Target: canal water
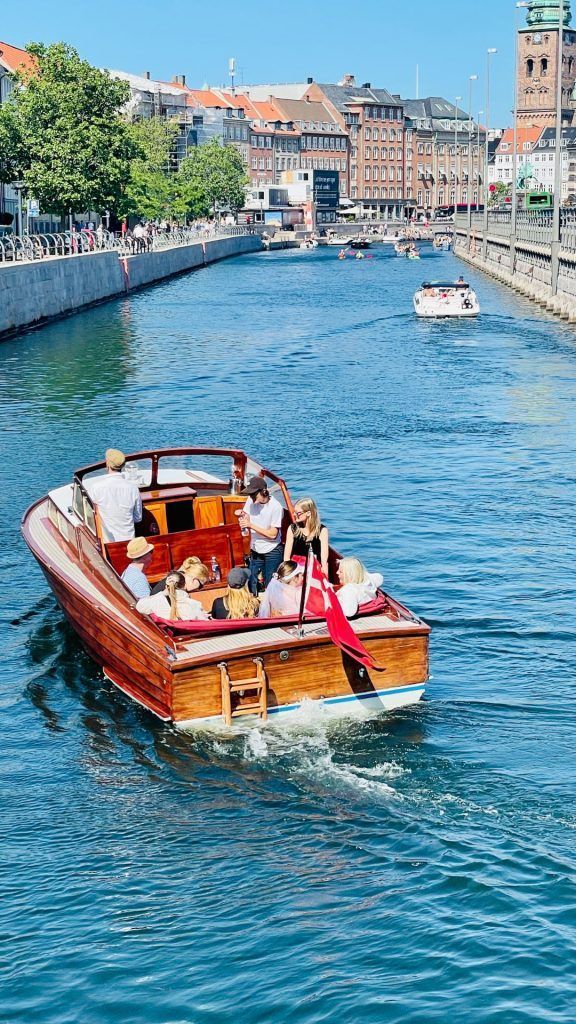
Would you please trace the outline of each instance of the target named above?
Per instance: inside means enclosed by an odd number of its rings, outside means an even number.
[[[485,277],[471,274],[483,311],[477,322],[417,322],[412,313],[412,292],[424,277],[455,279],[464,265],[425,247],[419,264],[380,250],[371,261],[337,261],[335,250],[273,253],[234,259],[68,319],[0,345],[2,658],[3,954],[2,1019],[13,1024],[353,1024],[425,1024],[455,1020],[473,1024],[574,1022],[575,902],[575,564],[576,332]],[[18,534],[25,506],[113,444],[126,450],[187,443],[243,447],[285,476],[295,495],[314,494],[337,547],[384,573],[387,588],[432,624],[432,675],[425,703],[373,721],[246,729],[233,739],[207,732],[180,735],[129,702],[104,680],[72,635]]]

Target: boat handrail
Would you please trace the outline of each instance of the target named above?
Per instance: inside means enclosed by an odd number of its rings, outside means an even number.
[[[154,490],[159,488],[158,477],[159,464],[162,458],[201,455],[219,457],[230,457],[233,461],[233,477],[239,480],[244,480],[248,458],[247,454],[241,449],[233,449],[202,446],[185,446],[172,448],[156,449],[127,453],[126,462],[149,459],[151,463],[151,477],[145,488]],[[94,505],[83,483],[84,477],[99,470],[105,470],[106,466],[105,459],[96,463],[79,468],[74,472],[73,482],[78,484],[94,511]],[[287,509],[293,515],[293,503],[284,480],[272,470],[261,467],[259,472],[273,481],[281,490]],[[258,467],[259,463],[251,459]]]
[[[152,475],[149,487],[155,488],[158,484],[158,466],[161,459],[165,457],[174,457],[192,455],[204,455],[218,457],[229,457],[233,459],[236,467],[244,473],[248,457],[245,452],[239,449],[218,448],[203,446],[194,447],[185,446],[179,447],[146,450],[138,452],[126,453],[126,461],[136,461],[140,459],[150,459],[152,466]],[[105,459],[96,463],[79,468],[74,473],[74,479],[80,482],[87,475],[106,468]]]

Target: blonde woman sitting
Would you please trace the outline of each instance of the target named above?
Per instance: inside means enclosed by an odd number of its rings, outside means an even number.
[[[370,573],[359,559],[352,557],[346,557],[340,560],[337,572],[338,578],[342,585],[337,592],[337,596],[347,618],[355,616],[361,606],[369,603],[376,598],[378,588],[383,584],[383,576],[379,573]]]
[[[259,600],[252,595],[248,588],[248,582],[250,578],[250,571],[242,567],[235,567],[229,573],[227,579],[227,588],[223,596],[215,599],[212,606],[211,613],[213,619],[234,619],[257,618],[259,610]]]
[[[174,621],[201,620],[207,620],[209,617],[199,602],[190,598],[186,590],[186,581],[184,573],[177,571],[172,571],[167,575],[165,588],[162,592],[140,600],[136,603],[136,608],[139,612],[147,614],[153,613],[163,618]]]
[[[280,564],[262,598],[260,606],[259,617],[264,618],[294,616],[299,614],[303,581],[303,567],[299,564],[292,560],[286,560]]]
[[[314,501],[309,497],[304,497],[295,502],[294,509],[294,521],[287,533],[284,551],[284,559],[288,560],[296,556],[306,558],[309,547],[321,565],[324,574],[328,576],[329,534],[327,527],[321,523],[317,507]]]
[[[202,588],[210,580],[210,571],[197,556],[190,556],[184,560],[178,571],[184,573],[186,584],[186,592],[191,593]],[[165,589],[167,576],[154,585],[151,591],[152,595],[162,593]]]

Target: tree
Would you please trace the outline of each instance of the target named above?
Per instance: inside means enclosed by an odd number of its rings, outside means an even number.
[[[179,215],[200,216],[206,215],[210,211],[215,212],[218,207],[235,211],[241,208],[245,201],[245,186],[248,180],[241,156],[233,146],[222,145],[216,138],[195,148],[189,156],[183,160],[177,175],[177,202]]]
[[[125,216],[132,214],[150,219],[168,217],[172,216],[175,185],[175,176],[170,167],[170,160],[179,130],[177,121],[168,121],[156,118],[132,122],[127,125],[128,135],[139,154],[131,161],[129,178],[124,195],[119,207],[120,215]]]
[[[17,178],[24,181],[28,194],[38,199],[43,210],[64,216],[71,211],[117,209],[129,175],[129,162],[138,152],[119,113],[129,97],[129,86],[81,60],[76,50],[62,42],[53,45],[29,44],[26,50],[35,58],[36,70],[14,74],[19,85],[0,109],[0,180],[8,182]]]

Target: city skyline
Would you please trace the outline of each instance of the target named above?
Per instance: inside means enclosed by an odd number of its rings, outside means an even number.
[[[357,81],[367,81],[409,99],[418,96],[442,96],[450,100],[468,93],[469,76],[476,73],[472,102],[473,115],[484,109],[486,52],[492,46],[498,50],[491,67],[491,125],[501,127],[511,123],[513,99],[515,4],[503,5],[501,0],[485,0],[480,19],[475,5],[445,0],[432,11],[429,3],[414,0],[408,21],[402,8],[390,3],[377,5],[352,32],[349,7],[340,1],[317,3],[312,9],[301,0],[293,0],[287,19],[277,18],[278,24],[264,23],[260,9],[249,3],[239,18],[237,6],[226,0],[220,4],[216,35],[211,8],[185,5],[182,0],[165,0],[160,19],[157,5],[129,0],[120,8],[105,0],[99,6],[98,27],[86,1],[59,0],[49,7],[38,0],[31,0],[24,13],[12,7],[3,13],[1,35],[5,41],[21,47],[33,40],[47,43],[62,40],[76,47],[82,56],[98,66],[138,73],[149,71],[154,78],[170,81],[175,74],[183,74],[196,85],[229,85],[228,59],[235,57],[237,83],[301,81],[312,75],[317,81],[337,81],[347,72],[355,74]]]

